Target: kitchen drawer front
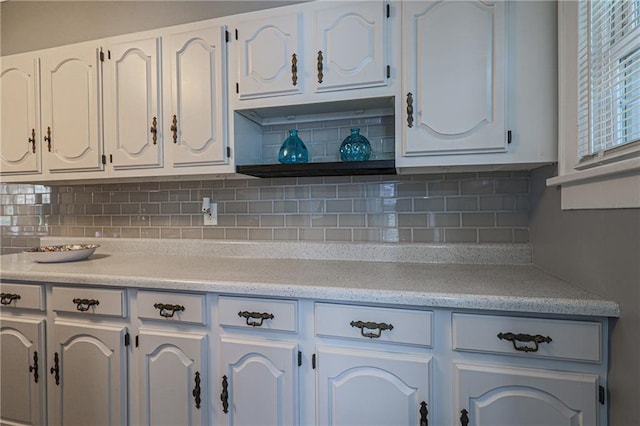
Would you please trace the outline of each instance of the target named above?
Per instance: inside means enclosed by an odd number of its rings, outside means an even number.
[[[418,310],[362,306],[330,304],[326,303],[315,303],[315,335],[320,336],[335,337],[391,343],[417,345],[427,347],[432,346],[432,334],[433,312]]]
[[[138,317],[142,319],[160,320],[172,322],[206,324],[205,309],[206,298],[204,294],[191,294],[170,292],[148,291],[138,291],[137,298],[137,303]]]
[[[593,362],[600,362],[602,358],[601,347],[601,323],[597,322],[563,320],[453,313],[452,320],[452,342],[454,350],[484,352],[500,354],[526,355],[545,358],[553,358]]]
[[[52,296],[53,300],[53,310],[59,312],[68,312],[85,314],[90,315],[102,315],[109,316],[126,317],[125,293],[125,289],[103,289],[76,287],[54,287]]]
[[[24,284],[2,283],[0,284],[1,304],[2,309],[9,308],[17,308],[45,311],[45,304],[44,287],[36,284]]]
[[[297,332],[297,302],[293,300],[284,300],[240,297],[220,296],[218,299],[218,313],[221,326],[234,326],[259,330],[266,330],[290,332]]]

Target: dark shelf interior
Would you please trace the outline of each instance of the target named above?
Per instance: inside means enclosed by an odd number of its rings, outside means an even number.
[[[242,174],[261,178],[294,177],[327,176],[371,175],[396,175],[395,160],[371,160],[369,161],[343,162],[330,162],[298,164],[276,164],[254,165],[240,165],[236,166],[236,172]]]

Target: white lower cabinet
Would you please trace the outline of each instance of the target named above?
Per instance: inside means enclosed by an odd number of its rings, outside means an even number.
[[[358,424],[379,425],[423,425],[428,419],[430,371],[431,357],[426,355],[411,355],[375,350],[371,350],[330,347],[318,347],[317,352],[317,408],[317,425],[354,425]]]
[[[50,410],[49,425],[118,425],[127,424],[127,352],[124,344],[127,327],[123,325],[110,325],[85,321],[69,321],[56,319],[53,328],[53,342],[49,356],[50,364],[48,382]]]
[[[41,318],[14,318],[3,315],[0,319],[0,375],[2,379],[0,383],[1,400],[0,413],[0,425],[46,425],[45,385],[46,381],[45,373],[46,357],[44,337],[45,333],[45,320]]]
[[[188,426],[207,425],[207,415],[208,399],[205,391],[207,383],[207,335],[203,333],[176,332],[140,329],[139,336],[138,359],[140,376],[138,381],[140,388],[138,401],[141,425],[181,425]]]
[[[294,342],[240,338],[224,336],[221,339],[220,356],[223,374],[220,385],[220,400],[222,412],[226,417],[223,423],[235,426],[270,425],[300,425],[298,413],[299,408],[298,389],[298,345]]]
[[[597,412],[598,375],[492,365],[456,363],[454,367],[455,375],[456,403],[461,416],[461,425],[488,426],[539,426],[590,426],[599,424]]]

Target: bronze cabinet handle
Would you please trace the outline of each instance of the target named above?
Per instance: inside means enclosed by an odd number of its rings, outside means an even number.
[[[419,408],[420,417],[420,421],[419,425],[422,426],[428,426],[428,420],[427,415],[428,417],[428,412],[427,405],[425,401],[420,402],[420,410]]]
[[[539,343],[549,343],[553,340],[548,336],[524,334],[518,334],[510,332],[502,333],[501,331],[497,336],[500,340],[504,340],[511,341],[515,350],[525,352],[537,352],[539,348]],[[526,343],[532,343],[535,345],[533,347],[525,345],[518,346],[517,342]]]
[[[462,409],[461,412],[460,422],[461,426],[468,426],[469,423],[468,412],[466,409]]]
[[[351,321],[350,325],[353,327],[360,328],[362,337],[375,338],[380,338],[383,330],[393,330],[393,325],[381,322],[382,323],[371,322],[355,321]],[[369,329],[371,330],[378,329],[377,333],[365,332],[365,329]]]
[[[246,318],[246,325],[254,327],[259,327],[263,325],[264,320],[270,320],[274,318],[274,315],[270,313],[264,313],[254,312],[242,311],[238,313],[238,316]],[[254,320],[260,320],[258,321],[252,321]]]
[[[174,144],[177,143],[177,134],[178,130],[177,123],[177,116],[175,115],[173,115],[172,121],[172,125],[170,128],[170,129],[172,133],[173,142]]]
[[[318,82],[320,85],[323,81],[323,55],[322,50],[318,51],[317,60],[317,74]]]
[[[56,385],[60,385],[60,377],[59,373],[60,371],[59,360],[59,356],[57,352],[55,352],[54,355],[54,366],[50,368],[50,373],[54,375]]]
[[[35,133],[35,129],[32,128],[31,136],[32,137],[28,138],[28,144],[29,142],[32,146],[32,152],[35,153],[36,153],[36,144]]]
[[[297,71],[297,56],[294,52],[294,54],[292,54],[291,65],[292,81],[292,85],[295,86],[297,85],[298,76]]]
[[[15,300],[20,300],[21,298],[22,297],[18,294],[10,293],[0,293],[0,303],[3,305],[9,305]]]
[[[175,312],[181,312],[187,310],[183,305],[173,304],[155,303],[153,307],[159,310],[159,315],[166,318],[170,318],[174,316]]]
[[[150,132],[153,136],[152,135],[153,144],[156,145],[157,143],[157,118],[154,116],[152,120],[152,124],[150,128]]]
[[[227,377],[225,374],[222,379],[222,391],[220,397],[222,403],[223,411],[224,413],[228,413],[228,409],[229,405],[228,400],[229,395],[228,390],[228,382]]]
[[[33,365],[29,367],[29,372],[33,372],[34,379],[34,383],[38,383],[39,378],[38,365],[38,352],[34,350],[33,361]]]
[[[407,115],[407,124],[409,128],[412,128],[414,119],[413,116],[414,109],[413,108],[413,97],[412,93],[409,92],[407,95],[407,105],[406,109]]]
[[[99,300],[95,299],[85,299],[75,298],[71,301],[76,305],[76,309],[79,311],[84,312],[89,310],[92,306],[96,306],[99,305]]]
[[[200,385],[201,381],[199,372],[197,372],[196,371],[194,380],[195,382],[195,386],[192,392],[193,397],[194,395],[195,405],[196,409],[200,409],[201,401],[201,390]]]
[[[48,151],[51,152],[52,145],[51,132],[51,128],[49,127],[47,127],[47,133],[45,137],[44,136],[44,141],[47,142],[48,147]]]

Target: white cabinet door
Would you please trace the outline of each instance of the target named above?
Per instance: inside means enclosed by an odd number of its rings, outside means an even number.
[[[102,157],[103,152],[100,122],[100,72],[99,47],[86,44],[53,49],[44,53],[41,58],[41,108],[42,118],[41,123],[44,154],[43,158],[45,169],[53,173],[60,172],[103,170]]]
[[[222,398],[222,416],[227,416],[223,424],[238,426],[271,425],[299,425],[298,370],[297,362],[298,348],[297,343],[240,339],[223,336],[221,345],[222,381],[221,390],[223,395],[228,395],[227,400],[228,406],[225,405],[225,398]]]
[[[291,12],[284,14],[276,15],[261,19],[254,19],[238,23],[236,30],[237,46],[237,91],[239,99],[246,99],[296,94],[303,92],[304,75],[302,71],[305,58],[301,51],[302,43],[302,12]]]
[[[171,93],[171,113],[167,115],[165,123],[166,144],[171,146],[173,167],[225,164],[229,161],[226,154],[227,142],[225,127],[226,119],[226,103],[224,86],[226,83],[224,61],[225,56],[224,28],[216,26],[192,31],[170,34],[170,60],[171,68],[169,73]]]
[[[320,347],[317,352],[318,384],[317,388],[318,424],[325,425],[417,425],[429,418],[428,413],[421,413],[421,409],[430,411],[430,357],[378,351],[368,351],[344,348]]]
[[[316,92],[386,85],[387,80],[386,35],[386,16],[384,1],[368,1],[366,2],[350,3],[333,6],[323,5],[314,12],[314,22],[316,26],[314,55],[316,66],[312,66],[314,58],[307,57],[305,65],[311,70],[310,75],[314,74],[315,88]]]
[[[498,152],[506,149],[507,140],[505,119],[506,111],[506,1],[423,1],[402,3],[404,98],[401,105],[406,106],[402,122],[404,133],[402,140],[402,156],[414,156],[453,153]]]
[[[1,95],[0,116],[0,174],[14,174],[41,173],[41,155],[40,130],[37,122],[39,102],[37,86],[39,80],[38,71],[39,62],[36,56],[29,55],[20,55],[2,58],[0,73],[0,89]]]
[[[127,354],[124,340],[127,330],[125,326],[56,321],[53,328],[53,340],[49,356],[49,373],[48,382],[50,409],[50,425],[120,425],[127,424]]]
[[[180,425],[184,426],[207,425],[208,399],[205,391],[207,375],[206,362],[206,334],[179,333],[155,330],[140,330],[139,339],[139,347],[140,387],[139,408],[141,416],[140,425]]]
[[[2,317],[0,321],[0,374],[2,378],[0,382],[1,393],[0,424],[15,425],[46,425],[45,403],[46,361],[44,338],[45,321],[41,319],[17,318]]]
[[[479,426],[510,426],[514,425],[525,426],[594,426],[598,424],[598,376],[593,374],[567,373],[556,371],[482,365],[454,364],[457,417],[467,415],[470,425]]]
[[[160,37],[149,37],[145,39],[127,40],[110,43],[104,65],[103,91],[104,95],[105,141],[105,150],[114,169],[149,168],[162,166],[163,156],[162,150],[164,137],[161,110],[161,41]]]

